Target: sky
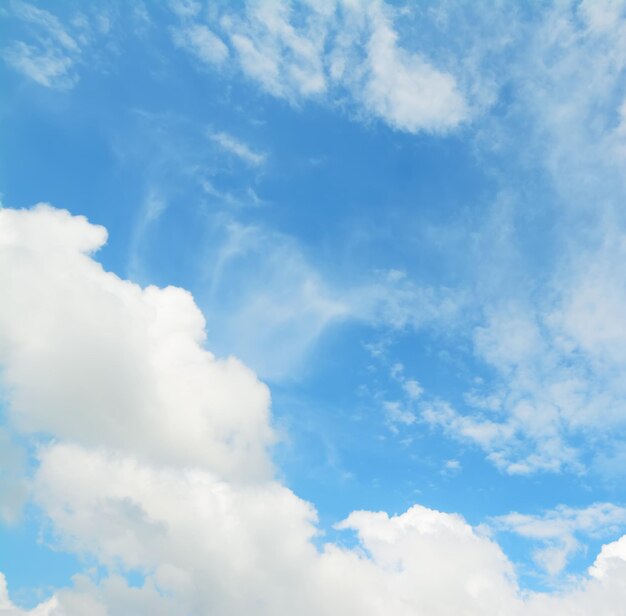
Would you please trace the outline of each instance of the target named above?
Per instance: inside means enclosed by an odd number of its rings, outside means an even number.
[[[626,3],[619,0],[561,0],[543,3],[351,0],[224,2],[185,0],[45,3],[8,0],[0,4],[0,504],[0,612],[1,616],[240,615],[478,616],[626,614],[626,159]]]

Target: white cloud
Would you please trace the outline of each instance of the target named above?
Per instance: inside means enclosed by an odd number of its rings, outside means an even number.
[[[462,467],[461,463],[455,459],[450,459],[445,461],[444,468],[444,473],[449,474],[455,474],[461,471]]]
[[[31,211],[0,210],[0,269],[4,288],[11,289],[0,306],[0,360],[5,367],[1,381],[11,394],[10,414],[15,424],[25,431],[50,433],[91,446],[108,446],[145,455],[155,460],[205,466],[223,475],[242,478],[267,474],[271,467],[264,448],[274,439],[269,424],[269,391],[236,359],[219,360],[203,349],[204,319],[188,293],[178,288],[141,288],[106,272],[88,256],[106,241],[106,231],[66,212],[41,206]]]
[[[626,598],[621,550],[607,546],[598,559],[592,577],[566,596],[521,596],[510,563],[495,542],[470,527],[461,517],[415,506],[400,515],[363,511],[353,512],[336,529],[357,532],[357,547],[348,548],[322,540],[314,507],[274,480],[268,471],[265,450],[270,436],[267,390],[238,361],[216,359],[202,347],[204,322],[189,295],[178,289],[141,288],[104,271],[90,256],[106,239],[106,230],[59,210],[41,206],[29,211],[0,210],[1,282],[6,293],[0,309],[0,358],[11,418],[22,431],[46,431],[54,439],[39,444],[32,496],[50,522],[59,547],[92,556],[107,573],[94,578],[87,572],[75,577],[72,587],[60,590],[48,601],[28,613],[13,606],[0,578],[0,605],[10,616],[77,616],[112,613],[169,614],[174,611],[195,614],[319,615],[323,614],[411,616],[415,613],[476,616],[569,613],[569,606],[621,606]],[[615,508],[607,505],[581,512],[560,511],[572,530],[592,530],[616,521]],[[511,518],[507,525],[532,536],[555,536],[543,520]],[[131,568],[145,579],[131,589],[122,577]]]
[[[337,528],[356,530],[361,548],[353,551],[327,543],[320,551],[310,542],[316,531],[314,509],[287,489],[272,482],[245,486],[222,483],[204,471],[158,470],[125,458],[115,457],[70,446],[55,445],[43,451],[35,486],[40,504],[50,516],[65,548],[96,555],[98,561],[113,568],[116,562],[148,573],[148,581],[163,595],[173,599],[184,613],[245,614],[253,610],[259,614],[379,614],[382,606],[395,615],[431,612],[446,597],[442,613],[455,615],[462,606],[470,614],[497,614],[501,602],[518,603],[510,565],[496,544],[474,532],[461,518],[416,506],[402,515],[390,517],[383,513],[355,512]],[[455,568],[450,572],[449,559],[454,559]]]
[[[382,406],[389,428],[393,433],[398,434],[401,426],[407,427],[416,424],[418,419],[416,412],[416,401],[421,397],[423,390],[416,380],[407,376],[404,367],[402,363],[396,362],[391,367],[389,371],[390,376],[401,388],[402,400],[384,400],[388,392],[375,392],[374,397],[378,399],[382,399]],[[366,392],[368,388],[364,385]]]
[[[191,53],[204,63],[211,65],[218,65],[224,62],[227,58],[229,54],[228,48],[221,39],[206,26],[199,24],[192,25],[174,30],[173,39],[177,46]]]
[[[488,311],[484,323],[474,330],[474,351],[477,357],[495,370],[498,377],[489,383],[477,386],[465,397],[466,407],[462,411],[440,401],[430,401],[423,406],[425,419],[446,429],[450,434],[476,442],[501,469],[513,474],[528,474],[538,470],[582,472],[585,467],[582,461],[585,456],[594,465],[621,439],[626,428],[626,389],[621,375],[626,359],[621,342],[625,335],[621,307],[626,301],[626,290],[623,284],[623,251],[620,240],[599,252],[583,252],[554,278],[551,295],[534,304],[524,303],[503,305]],[[592,436],[594,444],[604,442],[603,447],[590,452],[586,446]]]
[[[209,234],[207,255],[203,255],[207,293],[199,295],[199,300],[208,317],[209,323],[208,333],[211,344],[222,350],[232,352],[250,365],[264,378],[277,379],[292,378],[297,375],[309,351],[328,328],[347,320],[360,321],[376,328],[399,330],[406,328],[419,329],[437,324],[447,325],[454,321],[464,303],[462,295],[446,289],[438,290],[417,285],[399,271],[375,272],[359,286],[349,282],[343,283],[323,275],[307,257],[295,239],[257,225],[243,224],[229,218],[219,218]],[[406,382],[405,394],[416,396],[420,384]]]
[[[225,132],[217,132],[213,133],[209,133],[209,138],[220,146],[224,150],[234,155],[242,160],[249,165],[257,167],[263,164],[266,159],[266,154],[254,151],[245,143],[233,136]]]
[[[57,17],[47,11],[22,2],[12,3],[12,12],[15,17],[33,26],[33,40],[30,44],[23,41],[15,41],[2,49],[2,57],[9,66],[25,75],[41,85],[62,89],[71,88],[77,80],[77,76],[73,69],[81,50],[76,40],[69,33]]]
[[[411,425],[416,422],[416,417],[413,411],[406,407],[400,401],[386,401],[382,404],[387,418],[391,425],[395,426],[396,424]]]
[[[310,348],[326,328],[335,321],[348,316],[348,306],[340,297],[333,293],[306,259],[295,242],[290,238],[257,226],[227,220],[219,223],[216,232],[218,240],[211,244],[211,253],[205,259],[205,275],[208,287],[207,295],[199,297],[209,319],[208,335],[211,343],[221,349],[227,349],[241,357],[265,378],[289,378],[296,374]]]
[[[351,307],[351,311],[354,316],[373,325],[383,325],[399,330],[407,328],[419,329],[435,323],[449,327],[457,318],[465,303],[465,298],[462,292],[442,287],[436,288],[418,284],[409,278],[404,271],[398,270],[374,271],[370,280],[362,285],[345,290],[346,301]]]
[[[525,538],[540,542],[543,546],[535,550],[533,557],[536,563],[550,575],[555,576],[562,572],[570,558],[584,546],[578,539],[582,535],[605,537],[616,534],[626,526],[626,509],[609,503],[597,503],[585,508],[572,508],[563,505],[539,515],[512,513],[492,519],[493,528],[500,531],[505,530]],[[604,558],[617,552],[615,547],[604,547],[592,570],[597,577]]]
[[[599,579],[611,574],[611,569],[620,567],[624,568],[624,563],[626,563],[626,535],[620,538],[616,541],[602,546],[601,550],[595,561],[590,569],[590,574],[594,577]]]
[[[47,11],[26,3],[18,1],[12,4],[14,14],[20,19],[24,21],[40,27],[49,37],[55,41],[66,50],[75,52],[79,51],[79,47],[74,39],[66,30],[59,19],[51,13]]]
[[[2,55],[7,64],[30,78],[41,85],[48,87],[68,88],[74,85],[76,78],[71,72],[74,63],[73,59],[52,49],[43,49],[18,41],[7,47],[2,51]]]
[[[222,21],[238,54],[240,65],[245,74],[256,81],[267,91],[276,96],[294,100],[322,94],[326,89],[326,78],[324,73],[323,58],[326,33],[326,16],[322,4],[297,7],[307,13],[307,18],[299,28],[291,24],[294,10],[283,2],[262,2],[250,5],[243,16],[228,15]]]
[[[194,0],[170,0],[169,3],[170,8],[181,18],[191,18],[197,16],[200,12],[202,7],[201,3]]]
[[[487,12],[494,21],[488,37],[477,24],[473,41],[459,34],[469,56],[482,55],[491,59],[486,69],[511,89],[501,100],[507,109],[505,122],[498,113],[481,127],[478,137],[487,151],[524,169],[523,181],[532,176],[546,180],[527,202],[521,199],[514,216],[484,225],[474,296],[468,299],[484,314],[477,322],[465,321],[473,330],[472,341],[475,357],[496,378],[467,392],[465,407],[430,400],[424,406],[425,419],[442,426],[451,435],[476,442],[499,468],[514,474],[595,470],[617,475],[623,467],[626,426],[626,388],[624,378],[626,328],[623,307],[626,303],[625,234],[623,205],[626,194],[625,173],[624,86],[626,82],[626,16],[622,2],[565,2],[538,10],[530,21],[508,10]],[[499,37],[508,38],[516,54],[493,55]],[[442,23],[456,19],[452,3],[439,9]],[[506,191],[515,190],[516,173],[505,173]],[[458,79],[466,92],[467,75]],[[519,148],[519,134],[524,134],[524,148]],[[534,217],[543,223],[527,224]]]
[[[468,118],[468,110],[465,102],[457,87],[455,80],[451,75],[437,70],[423,58],[414,54],[410,54],[397,47],[397,35],[383,9],[372,10],[372,33],[368,45],[367,73],[362,94],[366,108],[389,123],[393,127],[413,133],[421,130],[434,131],[443,131],[456,126]]]
[[[63,21],[51,12],[18,0],[11,3],[2,17],[19,20],[25,26],[19,30],[24,32],[19,36],[25,40],[16,40],[14,36],[7,37],[7,44],[0,51],[0,56],[9,66],[42,86],[60,90],[70,90],[79,80],[79,68],[85,64],[85,50],[93,49],[95,41],[107,36],[109,45],[104,47],[105,51],[111,51],[112,27],[111,13],[105,9],[88,13],[74,12],[71,18]],[[102,53],[98,50],[88,59],[92,67],[102,65]],[[137,20],[137,9],[132,16]]]
[[[416,401],[423,395],[423,389],[417,380],[406,376],[403,364],[397,362],[390,368],[390,375],[394,380],[400,384],[404,392],[410,401]]]
[[[359,117],[367,119],[377,118],[397,129],[413,133],[421,131],[440,132],[450,130],[470,118],[469,108],[453,75],[438,69],[424,56],[405,50],[398,45],[398,36],[393,24],[394,11],[382,2],[364,3],[340,2],[310,2],[293,7],[283,2],[262,2],[250,4],[243,12],[228,11],[211,19],[212,27],[223,30],[235,51],[239,66],[244,74],[271,95],[296,103],[311,98],[331,105],[348,101]],[[207,29],[198,22],[192,28]],[[197,56],[197,51],[189,48],[190,43],[185,46]],[[211,54],[207,63],[215,64]]]

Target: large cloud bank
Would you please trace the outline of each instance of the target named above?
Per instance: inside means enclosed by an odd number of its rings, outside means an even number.
[[[623,614],[626,603],[626,552],[623,539],[603,548],[588,576],[563,595],[522,595],[511,564],[494,541],[469,526],[461,517],[416,506],[401,515],[355,511],[337,528],[357,535],[355,548],[324,541],[316,524],[316,510],[275,479],[269,448],[276,437],[271,425],[269,390],[236,359],[219,360],[203,348],[204,320],[188,292],[173,288],[140,287],[103,270],[91,255],[106,242],[106,230],[68,212],[41,205],[29,210],[0,210],[0,355],[2,383],[11,428],[31,437],[38,452],[29,496],[47,517],[62,548],[94,558],[107,572],[105,576],[77,575],[71,588],[59,589],[52,598],[27,613],[13,605],[0,575],[0,615],[53,616],[138,614],[383,615]],[[124,576],[130,570],[141,573],[144,584],[130,587]]]

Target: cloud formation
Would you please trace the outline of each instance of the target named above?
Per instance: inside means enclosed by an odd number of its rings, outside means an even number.
[[[209,138],[218,145],[225,151],[234,155],[246,163],[254,167],[262,165],[266,159],[266,154],[254,151],[245,143],[230,134],[223,132],[217,132],[215,133],[209,133]]]
[[[111,24],[106,12],[89,15],[77,11],[66,23],[51,12],[20,0],[8,3],[8,8],[1,17],[12,19],[20,26],[21,37],[10,42],[0,50],[0,56],[8,66],[40,85],[49,88],[60,90],[68,90],[75,86],[79,79],[78,67],[83,60],[83,51],[93,43],[96,37],[109,34]]]
[[[15,425],[25,432],[42,432],[87,445],[108,447],[143,454],[156,462],[204,466],[230,478],[266,477],[272,468],[265,447],[275,439],[269,424],[269,391],[237,359],[218,360],[201,346],[204,339],[204,319],[188,292],[175,288],[141,288],[105,271],[88,255],[106,242],[106,231],[66,212],[41,205],[30,213],[2,210],[2,279],[11,292],[0,308],[0,360],[4,367],[2,383],[11,394],[9,413]]]
[[[453,75],[437,68],[433,60],[400,47],[393,21],[396,11],[382,2],[359,3],[334,1],[325,3],[311,2],[294,7],[282,2],[251,3],[241,12],[230,11],[201,13],[175,10],[182,19],[182,25],[174,31],[174,40],[210,66],[221,63],[230,52],[202,22],[208,16],[209,25],[220,30],[224,39],[229,43],[240,70],[267,93],[297,104],[310,99],[332,105],[348,100],[355,114],[365,119],[379,119],[396,129],[409,132],[447,132],[470,118],[469,106]]]
[[[460,517],[416,505],[400,515],[363,511],[353,512],[336,529],[357,534],[354,549],[324,540],[317,525],[316,509],[273,478],[267,452],[272,437],[267,389],[237,360],[218,360],[202,347],[204,321],[189,295],[180,289],[140,288],[105,271],[90,255],[106,241],[105,229],[44,204],[32,210],[0,210],[0,278],[7,293],[0,310],[0,357],[11,417],[16,427],[39,440],[31,497],[52,524],[58,547],[94,557],[107,571],[106,576],[76,575],[73,587],[64,589],[27,613],[12,605],[2,578],[0,605],[11,616],[72,616],[115,613],[166,614],[173,610],[196,614],[353,614],[366,615],[461,614],[582,614],[585,605],[617,606],[626,599],[624,554],[619,542],[603,548],[589,578],[563,597],[521,596],[511,564],[494,541],[472,528]],[[123,577],[130,570],[141,572],[143,584],[131,588]]]
[[[73,70],[76,57],[80,54],[80,48],[77,42],[67,31],[58,18],[46,10],[37,8],[27,3],[17,2],[12,5],[14,15],[23,22],[31,26],[34,33],[32,44],[21,41],[16,41],[2,50],[2,55],[6,63],[16,70],[21,72],[39,84],[47,87],[68,88],[74,84],[77,78]]]

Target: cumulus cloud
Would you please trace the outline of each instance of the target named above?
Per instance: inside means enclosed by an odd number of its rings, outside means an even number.
[[[201,346],[204,339],[204,318],[187,292],[174,288],[139,287],[103,270],[89,255],[106,241],[106,230],[65,212],[41,205],[31,212],[2,210],[1,273],[5,288],[13,290],[0,306],[0,360],[4,367],[2,383],[11,394],[9,412],[14,423],[24,431],[49,433],[92,446],[107,446],[145,454],[153,459],[173,463],[206,466],[226,476],[243,478],[267,474],[271,466],[264,449],[274,438],[268,423],[269,391],[237,359],[218,360]]]
[[[342,614],[410,616],[417,613],[477,615],[567,613],[570,605],[621,605],[625,597],[622,544],[604,547],[592,572],[576,590],[560,597],[521,596],[511,564],[494,541],[471,527],[461,517],[416,505],[400,515],[357,510],[337,525],[337,531],[356,533],[356,546],[351,549],[325,539],[318,527],[315,508],[274,479],[266,454],[272,437],[267,389],[236,360],[219,360],[203,348],[204,322],[191,297],[180,289],[141,288],[105,271],[91,256],[106,240],[105,230],[69,213],[41,205],[29,211],[0,210],[0,279],[7,292],[0,308],[0,357],[11,422],[26,434],[40,434],[31,496],[52,526],[57,547],[95,558],[105,573],[97,577],[87,571],[74,577],[73,584],[32,610],[23,612],[10,601],[4,578],[0,578],[0,607],[11,616],[72,616],[119,613],[168,614],[174,611],[195,614]],[[605,523],[618,510],[603,505],[601,516],[560,512],[578,528],[588,518]],[[543,521],[508,519],[508,528],[540,528]],[[124,574],[138,571],[144,581],[129,587]]]

